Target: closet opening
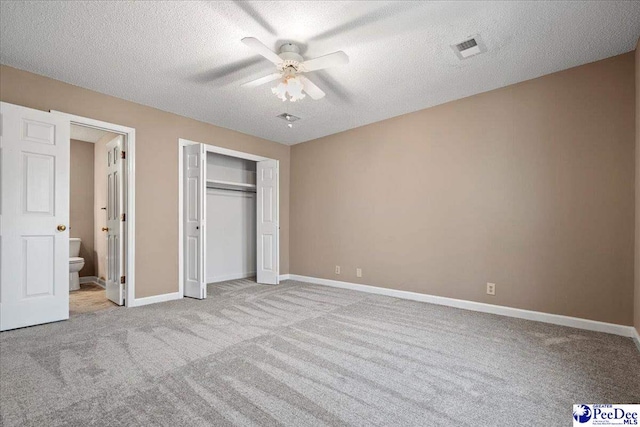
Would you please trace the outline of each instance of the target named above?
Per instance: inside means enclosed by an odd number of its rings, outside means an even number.
[[[207,152],[206,206],[205,211],[206,231],[205,235],[206,257],[206,282],[211,283],[256,277],[256,161],[248,160],[216,153]]]
[[[185,296],[200,299],[207,298],[207,284],[254,277],[259,284],[279,284],[279,190],[278,161],[250,154],[180,139],[179,144],[179,237],[180,241],[179,258],[180,291]]]

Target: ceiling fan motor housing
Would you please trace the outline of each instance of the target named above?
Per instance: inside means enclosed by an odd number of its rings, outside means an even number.
[[[288,62],[293,65],[297,68],[297,67],[303,60],[302,56],[299,54],[300,50],[298,46],[292,43],[284,43],[280,48],[280,52],[278,56],[283,59],[284,62]]]

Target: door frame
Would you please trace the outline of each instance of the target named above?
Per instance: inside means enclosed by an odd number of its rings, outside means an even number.
[[[183,187],[184,183],[183,174],[183,148],[191,145],[202,144],[205,148],[206,153],[210,152],[257,162],[261,161],[270,160],[276,161],[279,165],[279,160],[239,151],[181,138],[178,141],[178,221],[179,229],[178,233],[179,247],[178,261],[179,271],[179,295],[184,295],[184,244],[183,240],[184,236],[183,211],[184,207],[183,198]],[[279,276],[280,258],[280,240],[278,231],[278,239],[277,243],[278,253],[277,262]],[[280,181],[278,182],[277,203],[277,213],[279,220],[280,185]],[[201,262],[205,262],[206,258],[205,254],[202,254]]]
[[[122,150],[126,152],[125,165],[125,178],[123,183],[126,193],[125,204],[126,220],[124,245],[126,253],[125,264],[125,274],[126,278],[125,289],[125,307],[133,307],[137,306],[135,296],[135,190],[135,129],[128,127],[54,110],[50,110],[51,113],[69,118],[70,125],[79,125],[118,134],[125,136]]]

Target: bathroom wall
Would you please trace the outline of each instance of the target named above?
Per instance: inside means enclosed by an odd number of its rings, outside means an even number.
[[[78,237],[82,239],[80,255],[85,260],[85,264],[80,273],[81,277],[95,275],[94,251],[94,215],[93,211],[94,203],[94,144],[87,142],[72,139],[70,149],[70,237]]]

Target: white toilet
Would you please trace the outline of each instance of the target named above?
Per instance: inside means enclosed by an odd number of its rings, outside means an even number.
[[[80,248],[81,242],[81,238],[70,238],[69,247],[69,257],[70,255],[69,263],[69,270],[70,274],[69,279],[69,290],[71,291],[80,290],[79,276],[79,272],[84,266],[85,262],[83,258],[79,257]]]

